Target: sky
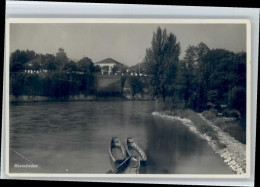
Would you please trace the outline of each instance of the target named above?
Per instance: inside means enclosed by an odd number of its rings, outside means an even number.
[[[93,62],[97,62],[107,58],[112,58],[117,61],[129,66],[134,65],[143,60],[145,56],[146,49],[151,47],[152,37],[158,26],[166,29],[167,33],[172,33],[177,37],[177,41],[180,42],[181,50],[180,60],[184,57],[185,51],[189,45],[196,45],[203,41],[210,49],[221,48],[236,52],[246,51],[246,24],[141,24],[131,23],[125,24],[91,23],[12,23],[10,27],[10,53],[18,49],[23,50],[33,50],[37,53],[48,54],[56,54],[59,48],[63,48],[67,54],[68,58],[74,60],[78,60],[84,57],[89,57]]]

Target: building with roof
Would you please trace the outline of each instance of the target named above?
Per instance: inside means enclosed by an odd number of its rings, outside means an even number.
[[[42,68],[42,57],[41,55],[29,61],[24,64],[25,69],[24,72],[29,73],[36,73],[43,72],[45,73],[49,70],[43,69]]]
[[[102,74],[106,73],[110,75],[112,73],[112,69],[114,66],[118,66],[119,70],[123,70],[122,69],[127,67],[127,66],[111,58],[106,58],[108,59],[105,59],[101,61],[95,63],[95,65],[100,66],[101,68],[101,72]]]

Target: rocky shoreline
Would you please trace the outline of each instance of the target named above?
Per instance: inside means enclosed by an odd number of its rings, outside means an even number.
[[[245,174],[246,170],[246,145],[243,144],[239,142],[229,135],[228,133],[224,132],[218,127],[213,124],[208,120],[203,117],[202,114],[198,114],[201,118],[202,120],[206,121],[207,124],[212,127],[216,133],[219,142],[216,141],[206,134],[201,133],[196,127],[196,126],[190,119],[184,118],[178,117],[180,116],[167,115],[162,112],[153,112],[152,115],[155,116],[170,120],[178,120],[188,127],[191,131],[195,133],[203,139],[206,140],[215,153],[219,155],[224,161],[232,170],[235,173],[240,175]],[[224,144],[226,148],[219,148],[218,143]]]

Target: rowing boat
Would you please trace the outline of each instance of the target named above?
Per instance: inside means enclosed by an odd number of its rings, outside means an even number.
[[[141,165],[145,165],[147,161],[147,158],[144,152],[136,143],[133,139],[134,138],[128,137],[127,140],[126,152],[130,155],[134,157],[139,159]]]
[[[129,157],[128,153],[127,153],[122,145],[121,141],[117,137],[113,137],[110,144],[109,148],[109,152],[111,164],[114,170],[116,168],[122,163]]]
[[[113,137],[110,144],[109,148],[109,152],[111,164],[113,168],[113,170],[111,170],[107,173],[138,173],[139,171],[140,164],[140,160],[139,159],[134,157],[134,156],[129,155],[129,154],[122,145],[121,141],[116,137]]]

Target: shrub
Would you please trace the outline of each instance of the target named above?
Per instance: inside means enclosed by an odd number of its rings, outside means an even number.
[[[175,115],[177,114],[173,113],[175,112],[170,110],[166,110],[162,112],[166,115],[176,116]]]
[[[214,124],[219,127],[222,131],[227,132],[228,130],[229,127],[230,129],[229,124],[226,123],[223,119],[219,118],[218,118],[214,120]]]
[[[216,116],[217,116],[218,112],[218,110],[214,108],[212,108],[208,111],[211,113]]]
[[[217,117],[214,121],[214,124],[219,127],[221,127],[223,123],[224,123],[222,119],[218,118]]]
[[[185,117],[189,119],[195,124],[197,128],[202,134],[206,134],[212,138],[212,140],[218,140],[218,138],[214,129],[212,128],[214,127],[209,126],[206,121],[205,121],[198,115],[193,111],[189,109],[188,110],[184,110],[184,112],[182,112],[182,115],[186,116]],[[211,114],[209,111],[205,111],[205,112],[210,114],[211,116]]]
[[[231,93],[231,107],[240,111],[242,115],[245,115],[246,111],[246,88],[242,86],[236,86],[232,88]]]
[[[223,111],[223,116],[226,117],[240,118],[241,115],[239,111],[237,110],[227,110],[227,109]]]
[[[208,111],[204,111],[202,114],[206,119],[211,120],[216,118],[217,114],[217,109],[215,112],[215,109],[211,109]]]

